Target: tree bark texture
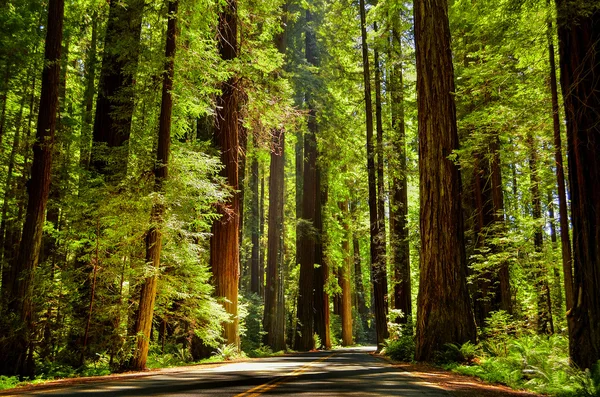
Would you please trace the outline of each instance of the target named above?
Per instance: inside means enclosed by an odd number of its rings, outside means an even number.
[[[259,205],[259,166],[257,158],[257,141],[254,136],[253,143],[253,149],[256,154],[252,157],[250,169],[250,193],[251,197],[250,202],[250,216],[249,223],[252,247],[250,262],[250,292],[257,294],[260,294],[260,266],[259,261],[260,245],[259,224],[260,220]]]
[[[376,47],[374,50],[374,67],[375,99],[376,129],[377,183],[377,202],[378,234],[381,263],[381,268],[386,270],[384,276],[386,281],[384,285],[385,296],[387,297],[388,293],[387,284],[387,264],[385,216],[385,203],[386,199],[384,175],[384,154],[383,131],[382,105],[381,84],[381,67],[379,57],[379,52]],[[377,33],[377,24],[374,22],[374,29]]]
[[[137,345],[133,356],[131,368],[135,370],[142,370],[146,367],[156,294],[162,247],[162,227],[164,220],[165,206],[161,201],[153,205],[151,216],[152,225],[146,236],[146,263],[151,265],[153,273],[145,278],[141,287],[140,298],[135,327],[135,334],[137,338]],[[155,184],[154,191],[159,194],[164,193],[164,183],[168,176],[168,168],[171,139],[171,125],[173,102],[172,96],[176,45],[178,0],[169,0],[168,5],[168,18],[165,57],[167,61],[163,79],[161,109],[159,119],[159,131],[156,162],[154,169]]]
[[[285,177],[285,130],[273,130],[273,138],[271,152],[269,187],[269,204],[267,250],[267,264],[264,296],[265,300],[263,326],[266,333],[264,343],[274,351],[286,350],[285,334],[286,335],[284,282],[285,278],[283,266],[284,254],[284,225]],[[281,32],[275,38],[276,47],[281,54],[286,54],[286,33],[288,3],[284,3],[281,9]]]
[[[300,265],[299,286],[297,313],[297,325],[294,350],[305,351],[313,349],[314,345],[313,335],[314,329],[314,301],[313,297],[314,281],[315,237],[314,225],[316,209],[317,191],[317,171],[316,167],[317,151],[316,133],[318,128],[317,124],[315,107],[313,101],[313,96],[312,92],[307,92],[305,100],[308,106],[308,130],[304,136],[302,203],[301,218],[298,229],[299,235],[297,260]],[[306,10],[305,53],[307,62],[314,66],[318,66],[316,35],[312,24],[313,18],[311,12]]]
[[[326,260],[324,250],[325,243],[324,239],[325,235],[323,225],[323,208],[326,204],[328,198],[327,185],[322,183],[323,177],[323,172],[317,165],[316,188],[317,196],[315,212],[315,219],[314,226],[316,235],[315,254],[314,262],[315,266],[314,273],[314,301],[315,317],[314,324],[315,332],[321,340],[322,346],[315,347],[329,349],[331,348],[330,327],[329,296],[326,290],[329,274],[329,267]]]
[[[573,230],[573,305],[568,315],[571,360],[581,368],[591,368],[600,358],[600,115],[597,110],[600,106],[600,64],[597,60],[600,49],[600,10],[597,4],[590,4],[591,11],[580,12],[578,2],[569,0],[557,0],[558,30],[560,54],[561,82],[567,122],[567,151],[569,167],[569,182],[571,197],[571,215]]]
[[[238,188],[238,155],[239,151],[238,130],[238,107],[237,78],[233,76],[221,86],[222,93],[217,99],[217,110],[215,130],[215,141],[221,152],[221,160],[225,167],[222,172],[228,184],[232,189],[232,195],[226,204],[219,205],[218,212],[222,217],[213,223],[211,243],[211,265],[216,296],[222,299],[222,303],[226,311],[231,317],[231,321],[223,324],[225,343],[236,345],[239,350],[238,315],[239,248],[239,196],[237,192]],[[219,49],[222,60],[232,60],[238,56],[237,28],[237,0],[228,0],[219,14]]]
[[[420,185],[420,223],[421,245],[420,249],[421,267],[418,303],[416,345],[415,358],[420,361],[432,360],[435,351],[439,350],[447,343],[462,343],[476,340],[476,330],[466,280],[467,269],[464,242],[463,218],[461,204],[461,178],[458,166],[449,158],[458,147],[458,140],[454,94],[454,74],[451,53],[447,2],[443,0],[415,0],[414,8],[417,72]]]
[[[34,327],[33,308],[33,285],[40,252],[43,226],[50,187],[53,149],[59,98],[61,46],[63,30],[64,0],[50,0],[48,7],[48,19],[44,58],[45,64],[42,74],[42,82],[36,138],[33,148],[34,155],[28,189],[29,196],[18,258],[15,264],[17,277],[13,281],[15,285],[8,307],[10,312],[15,313],[22,329],[17,331],[15,339],[0,349],[4,358],[0,366],[0,374],[18,374],[22,376],[31,376],[34,372],[34,364],[30,350],[32,347]]]
[[[341,298],[340,312],[342,325],[342,346],[349,346],[353,344],[353,330],[352,307],[352,290],[351,285],[353,256],[349,246],[352,239],[352,235],[348,219],[349,215],[349,202],[340,202],[339,207],[342,213],[342,219],[344,234],[344,238],[342,241],[342,250],[344,257],[340,273],[339,282],[342,291]]]
[[[406,323],[412,315],[411,281],[410,274],[410,252],[407,220],[408,210],[408,197],[406,145],[403,66],[401,62],[399,65],[393,65],[390,71],[391,110],[393,136],[392,140],[393,154],[389,160],[389,164],[392,169],[389,173],[392,180],[390,190],[390,243],[392,254],[393,284],[394,288],[393,297],[393,305],[394,309],[403,311],[404,316],[397,320],[401,323]],[[402,58],[402,44],[395,29],[392,33],[392,47],[396,56]]]
[[[376,333],[378,349],[382,348],[385,340],[388,336],[387,323],[387,278],[383,254],[386,248],[382,247],[381,234],[379,228],[376,170],[375,163],[375,152],[373,142],[373,110],[372,106],[369,59],[367,41],[365,0],[360,0],[361,35],[362,41],[363,75],[365,95],[366,123],[367,149],[367,161],[369,196],[370,232],[370,245],[371,269],[373,285],[374,305],[373,309],[375,314]]]
[[[269,187],[268,247],[267,252],[267,266],[265,292],[265,303],[263,327],[266,333],[265,338],[265,344],[275,351],[285,350],[285,308],[283,300],[283,274],[282,270],[283,258],[283,233],[285,161],[284,162],[285,134],[283,130],[276,130],[273,136],[273,145],[271,156]]]

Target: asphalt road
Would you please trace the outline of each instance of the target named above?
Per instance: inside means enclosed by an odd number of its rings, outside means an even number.
[[[78,396],[82,395],[97,396],[209,396],[245,397],[302,395],[307,396],[375,396],[434,397],[451,396],[447,392],[394,367],[382,359],[369,355],[373,348],[354,348],[261,359],[244,362],[226,364],[208,368],[200,366],[180,371],[166,372],[130,379],[105,380],[62,387],[40,389],[18,395]]]

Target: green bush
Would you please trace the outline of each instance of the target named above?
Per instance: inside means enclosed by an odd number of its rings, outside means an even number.
[[[15,387],[16,385],[20,383],[19,379],[17,376],[9,377],[1,375],[0,376],[0,390],[3,390]]]
[[[384,349],[381,353],[387,356],[394,360],[406,362],[410,362],[414,360],[415,344],[414,339],[412,335],[403,335],[395,339],[390,339],[386,340]]]
[[[495,349],[483,348],[476,350],[477,357],[472,361],[472,365],[459,365],[455,363],[446,367],[462,374],[476,376],[488,382],[504,384],[517,389],[527,389],[540,393],[564,397],[586,396],[591,397],[600,397],[600,363],[591,370],[581,371],[572,367],[569,363],[568,352],[568,341],[566,337],[557,335],[553,336],[526,335],[518,338],[506,338],[506,348]],[[449,350],[457,355],[460,350],[455,346]],[[465,353],[472,350],[470,346],[463,349]],[[481,345],[488,346],[490,341],[484,341]]]
[[[443,349],[435,353],[435,362],[441,364],[447,364],[454,363],[467,364],[471,362],[476,358],[477,354],[477,346],[470,342],[467,342],[461,345],[449,343],[444,345]]]

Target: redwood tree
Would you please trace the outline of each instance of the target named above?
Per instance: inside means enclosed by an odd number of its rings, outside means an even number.
[[[314,346],[313,338],[314,326],[314,301],[313,297],[314,279],[315,239],[313,228],[313,223],[315,219],[317,194],[317,168],[316,164],[317,154],[317,146],[316,137],[317,129],[316,110],[314,104],[314,96],[312,92],[307,92],[305,98],[308,108],[308,129],[304,136],[304,147],[302,199],[302,208],[301,212],[302,218],[299,222],[299,244],[297,261],[300,265],[299,285],[297,314],[298,324],[296,328],[295,349],[302,351],[311,350]],[[305,53],[307,62],[315,67],[318,63],[316,35],[312,24],[313,18],[311,12],[306,10]]]
[[[285,132],[282,128],[273,132],[273,144],[271,155],[269,187],[269,204],[267,254],[267,264],[265,288],[265,303],[263,325],[265,332],[265,344],[275,351],[280,351],[286,349],[285,338],[285,312],[283,270],[283,240],[285,160]],[[286,50],[286,38],[287,4],[282,7],[281,32],[276,37],[276,44],[279,52],[285,54]]]
[[[571,360],[581,368],[591,368],[600,358],[600,112],[600,64],[597,59],[600,49],[600,8],[597,2],[586,4],[580,1],[570,0],[556,0],[557,6],[561,77],[561,83],[567,122],[567,149],[571,198],[571,215],[573,230],[573,305],[568,315]]]
[[[238,154],[239,150],[238,129],[238,107],[237,78],[234,74],[221,87],[221,93],[217,99],[217,111],[214,132],[214,139],[221,152],[221,160],[224,166],[222,173],[228,184],[232,189],[231,196],[226,204],[218,206],[218,213],[221,217],[213,223],[210,253],[211,265],[216,296],[222,299],[222,303],[227,313],[231,315],[231,321],[224,325],[224,337],[227,344],[234,344],[239,347],[238,319],[237,315],[239,270],[239,196],[237,192],[238,188]],[[218,36],[219,40],[219,51],[222,60],[227,61],[235,59],[238,55],[237,20],[237,0],[228,0],[219,14]]]
[[[31,174],[27,189],[29,196],[18,256],[15,266],[16,278],[12,281],[16,284],[12,289],[12,296],[9,297],[8,310],[16,316],[19,328],[11,330],[15,334],[0,346],[0,351],[3,358],[0,364],[0,374],[18,374],[22,376],[31,376],[34,372],[33,350],[34,326],[33,290],[36,267],[39,259],[45,215],[50,188],[52,163],[59,97],[61,48],[63,31],[64,0],[50,0],[48,7],[48,18],[43,71],[36,139],[33,148],[33,160]]]
[[[462,343],[476,340],[476,330],[466,280],[467,267],[464,242],[464,235],[461,202],[461,178],[459,169],[451,157],[458,146],[458,140],[454,94],[454,74],[450,44],[450,33],[448,17],[448,5],[446,0],[415,0],[414,8],[417,78],[420,185],[420,225],[421,245],[420,249],[421,267],[418,303],[416,345],[415,358],[420,361],[432,360],[435,351],[439,350],[447,343]]]
[[[393,134],[392,143],[394,152],[389,161],[391,170],[389,174],[391,178],[390,195],[390,242],[392,257],[393,280],[394,284],[393,301],[394,309],[403,311],[404,316],[397,320],[401,323],[407,323],[408,317],[412,315],[411,280],[410,275],[410,250],[408,238],[408,227],[407,223],[408,207],[408,194],[406,148],[405,115],[403,77],[403,65],[401,61],[389,70],[389,90],[391,94],[391,113]],[[391,43],[394,55],[402,58],[402,43],[397,31],[393,28]]]
[[[148,355],[149,343],[155,302],[162,245],[162,227],[165,207],[160,198],[152,207],[151,219],[152,225],[146,236],[146,262],[152,265],[155,273],[144,279],[141,289],[134,334],[137,335],[137,345],[132,362],[132,369],[141,370],[145,368]],[[178,0],[168,0],[168,21],[165,56],[167,60],[163,80],[161,108],[159,122],[158,144],[154,172],[155,182],[154,191],[159,194],[164,193],[164,183],[168,175],[168,167],[171,138],[171,121],[173,102],[172,96],[174,69],[174,61],[176,46]]]
[[[375,320],[378,349],[382,348],[385,340],[388,336],[387,321],[387,276],[385,266],[385,248],[379,226],[377,187],[375,161],[375,152],[373,142],[373,113],[371,93],[370,72],[367,39],[365,1],[360,0],[360,10],[363,68],[363,76],[365,96],[366,124],[367,159],[369,201],[370,241],[371,272],[372,274]]]

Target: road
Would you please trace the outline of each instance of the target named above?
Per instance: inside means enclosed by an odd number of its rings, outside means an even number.
[[[394,367],[385,361],[369,354],[373,348],[353,348],[253,360],[245,362],[232,363],[209,367],[198,366],[179,371],[163,372],[142,377],[99,381],[54,388],[33,389],[24,394],[17,395],[77,396],[83,395],[96,396],[188,396],[235,397],[282,396],[298,395],[307,396],[361,396],[448,397],[449,393]]]

